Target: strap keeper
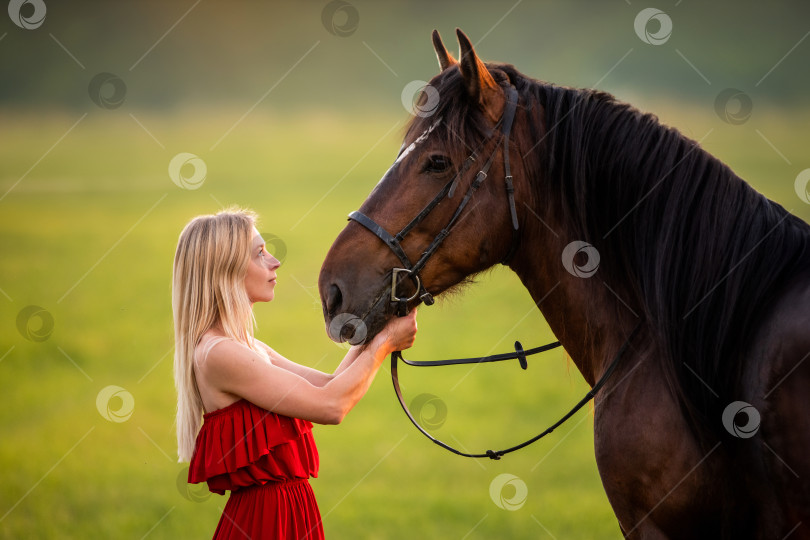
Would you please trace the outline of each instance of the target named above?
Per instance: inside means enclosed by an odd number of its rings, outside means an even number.
[[[488,457],[493,460],[498,460],[502,459],[500,454],[496,452],[491,450],[487,450],[486,453],[487,457]]]
[[[399,317],[405,317],[408,313],[407,304],[407,300],[403,299],[399,299],[397,302],[396,315]]]
[[[522,345],[518,340],[514,344],[515,349],[518,359],[520,366],[523,370],[526,370],[528,366],[526,356],[523,349]]]
[[[506,189],[507,191],[510,195],[514,193],[514,189],[513,182],[512,183],[513,177],[509,175],[505,177],[506,185]]]

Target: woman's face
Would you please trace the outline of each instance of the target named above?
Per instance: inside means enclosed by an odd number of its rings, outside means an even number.
[[[251,248],[250,259],[245,280],[245,288],[251,303],[260,302],[268,302],[274,299],[274,290],[276,283],[276,271],[280,265],[279,261],[265,250],[265,242],[254,226]]]

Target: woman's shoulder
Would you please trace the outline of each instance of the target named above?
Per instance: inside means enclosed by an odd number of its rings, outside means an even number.
[[[208,329],[199,339],[195,347],[195,357],[198,362],[204,362],[208,357],[215,346],[224,342],[230,342],[235,343],[231,338],[220,331],[215,329]]]
[[[216,329],[209,329],[203,333],[197,341],[196,348],[199,349],[208,346],[213,343],[218,343],[226,340],[230,340],[232,339],[221,331]]]
[[[198,356],[198,361],[202,362],[208,359],[216,361],[227,361],[235,356],[244,356],[248,359],[257,355],[269,361],[268,347],[258,340],[254,340],[256,346],[252,348],[241,342],[226,335],[220,331],[214,330],[208,330],[199,340],[196,352]]]

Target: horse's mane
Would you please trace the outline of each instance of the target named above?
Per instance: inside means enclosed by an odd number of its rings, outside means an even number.
[[[745,399],[743,373],[755,332],[780,290],[799,268],[807,268],[810,243],[810,226],[757,192],[720,161],[678,131],[603,92],[559,87],[530,79],[508,64],[487,64],[502,85],[505,77],[519,90],[520,104],[534,117],[532,139],[520,149],[523,153],[542,140],[524,159],[539,200],[553,199],[574,240],[587,241],[601,253],[598,277],[639,309],[658,344],[670,388],[702,441],[708,433],[722,434],[721,413],[730,402]],[[442,100],[436,114],[442,117],[441,135],[464,155],[468,152],[458,141],[480,141],[487,131],[464,97],[458,70],[446,70],[439,81]],[[410,129],[426,129],[429,119],[415,121]]]
[[[662,125],[654,115],[645,114],[605,93],[591,90],[572,90],[526,80],[524,91],[545,108],[545,125],[550,128],[540,151],[544,178],[558,196],[573,233],[596,247],[601,255],[600,278],[631,295],[649,322],[662,350],[668,382],[700,436],[707,430],[720,433],[722,410],[733,401],[749,399],[743,392],[743,374],[757,327],[790,277],[807,261],[810,232],[808,225],[753,189],[720,161],[675,129]]]

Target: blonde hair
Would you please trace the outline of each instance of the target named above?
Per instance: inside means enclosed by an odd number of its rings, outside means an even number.
[[[189,461],[192,457],[204,410],[194,371],[194,351],[203,334],[216,324],[220,325],[226,336],[255,350],[253,337],[255,321],[244,283],[249,262],[254,227],[258,217],[252,210],[232,207],[215,214],[195,217],[185,227],[180,235],[173,265],[172,288],[172,302],[175,342],[174,375],[178,401],[176,421],[179,462]]]

